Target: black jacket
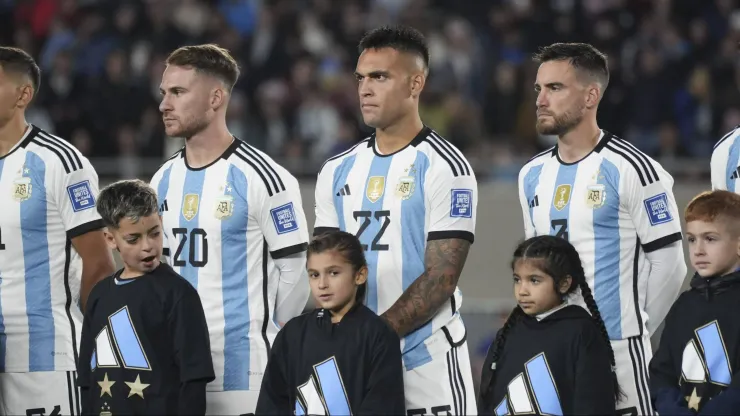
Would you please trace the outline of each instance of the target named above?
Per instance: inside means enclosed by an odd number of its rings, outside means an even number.
[[[162,263],[158,268],[138,278],[119,280],[120,271],[96,284],[89,297],[83,325],[80,358],[78,363],[79,383],[82,393],[82,414],[99,414],[105,411],[115,414],[205,414],[205,387],[214,377],[207,324],[199,296],[194,288],[168,265]]]
[[[662,414],[695,414],[692,410],[701,414],[725,414],[740,415],[740,272],[735,272],[721,277],[703,278],[697,275],[691,280],[691,288],[679,296],[666,318],[665,326],[658,349],[650,364],[650,376],[651,396],[655,409]]]
[[[484,362],[480,389],[479,414],[555,414],[606,415],[615,413],[615,401],[609,352],[607,343],[596,324],[586,310],[579,306],[570,305],[556,311],[540,321],[522,314],[510,329],[496,365],[496,371],[492,370],[492,346]]]
[[[262,383],[256,410],[256,415],[275,414],[341,414],[405,414],[405,404],[403,382],[403,370],[399,338],[385,322],[365,306],[358,304],[351,309],[338,324],[332,324],[329,310],[318,309],[290,320],[278,334],[273,345]]]

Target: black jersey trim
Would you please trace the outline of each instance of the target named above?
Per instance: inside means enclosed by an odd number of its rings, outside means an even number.
[[[240,149],[245,150],[247,154],[251,154],[260,165],[267,173],[276,189],[276,193],[287,190],[280,176],[274,168],[256,149],[249,145],[245,142],[241,142]],[[277,183],[274,181],[277,180]]]
[[[647,243],[642,246],[645,253],[649,253],[665,247],[670,244],[674,242],[682,240],[682,232],[677,232],[672,234],[659,238],[649,243]]]
[[[11,149],[6,155],[0,156],[0,161],[6,158],[12,154],[20,148],[26,148],[27,146],[40,130],[40,129],[32,124],[29,124],[27,129],[21,138],[20,144]]]
[[[436,146],[434,142],[427,137],[422,140],[427,143],[428,143],[433,150],[445,160],[450,167],[452,171],[454,177],[460,176],[463,172],[458,173],[455,165],[449,157],[450,155],[445,152],[443,152]]]
[[[446,353],[448,375],[448,379],[450,386],[450,390],[453,400],[453,405],[456,415],[461,415],[460,410],[458,407],[458,400],[457,400],[455,388],[453,380],[454,380],[453,375],[453,368],[451,354],[451,350]]]
[[[39,146],[47,149],[54,153],[61,161],[64,169],[68,175],[71,171],[66,159],[58,149],[40,141],[36,138],[32,138],[30,142]]]
[[[635,251],[634,255],[633,264],[633,293],[634,307],[636,315],[637,322],[639,330],[639,335],[642,336],[643,332],[643,324],[642,317],[640,312],[639,293],[638,287],[639,275],[639,259],[640,255],[641,245],[639,237],[636,237]]]
[[[611,145],[607,145],[606,148],[616,154],[622,157],[631,164],[637,173],[640,180],[641,185],[644,187],[648,185],[646,181],[645,176],[635,160],[634,159],[615,147]],[[653,182],[648,178],[651,181],[648,183],[652,184]]]
[[[300,253],[307,250],[308,243],[302,243],[276,250],[269,253],[273,259],[278,259],[282,258],[298,253]]]
[[[456,364],[457,372],[457,377],[459,381],[462,393],[461,403],[462,411],[463,416],[467,414],[467,391],[461,371],[458,356],[458,348],[456,347],[452,349],[454,358]]]
[[[450,231],[437,231],[429,232],[427,237],[427,241],[430,241],[444,239],[462,239],[470,242],[471,244],[474,243],[474,235],[472,232],[459,230],[454,230]]]
[[[642,364],[639,368],[641,376],[642,384],[641,386],[646,398],[647,414],[651,415],[654,414],[650,397],[648,369],[649,364],[646,358],[644,350],[644,346],[642,337],[635,337],[635,343],[637,347],[638,353],[638,357],[641,361]]]
[[[472,170],[467,162],[463,156],[459,152],[459,150],[455,149],[450,143],[435,132],[431,130],[428,139],[435,141],[450,154],[455,161],[459,168],[461,173],[466,176],[470,176]]]
[[[261,179],[268,193],[268,196],[272,197],[275,192],[271,186],[270,182],[269,182],[264,173],[251,159],[247,157],[246,153],[243,154],[239,151],[242,149],[238,148],[234,153],[234,155],[249,165],[258,175]]]
[[[315,237],[320,235],[323,234],[336,231],[339,231],[340,229],[336,227],[315,227],[313,231],[313,236]]]
[[[643,393],[640,387],[641,381],[640,383],[639,371],[637,367],[638,363],[635,352],[632,338],[628,338],[628,348],[630,356],[630,360],[632,364],[634,383],[635,389],[637,394],[638,404],[640,408],[639,414],[645,415],[648,414],[646,411],[645,401],[643,397]]]
[[[79,225],[67,231],[66,234],[67,238],[71,240],[72,239],[85,234],[89,232],[101,229],[106,226],[105,225],[102,219],[97,219],[92,221]]]
[[[465,330],[464,334],[461,340],[457,342],[454,341],[447,327],[443,325],[442,329],[443,333],[444,333],[445,337],[452,348],[456,348],[464,344],[467,338],[467,330]]]
[[[263,276],[262,283],[263,306],[264,314],[261,334],[266,347],[267,355],[269,358],[270,354],[271,348],[267,333],[268,324],[270,319],[270,315],[268,297],[268,271],[267,267],[268,259],[268,247],[266,239],[263,239],[262,269]]]
[[[40,136],[48,140],[48,141],[56,143],[64,149],[68,150],[68,155],[71,155],[70,158],[73,162],[77,164],[78,169],[82,169],[83,165],[81,160],[76,149],[71,146],[68,142],[58,137],[49,134],[39,130],[39,136]]]
[[[653,164],[650,160],[645,154],[645,153],[636,148],[633,144],[625,140],[615,137],[614,139],[614,143],[621,146],[632,153],[639,161],[644,162],[643,167],[647,166],[646,170],[647,172],[649,168],[649,174],[651,175],[655,182],[659,182],[660,180],[658,173]]]
[[[65,246],[65,258],[63,279],[66,299],[65,304],[65,310],[70,326],[74,362],[79,363],[79,358],[76,341],[76,330],[74,321],[71,314],[71,306],[73,297],[71,291],[69,275],[70,269],[72,244],[70,239],[67,239]]]
[[[713,146],[713,150],[717,148],[720,145],[726,140],[729,138],[740,129],[740,125],[734,127],[731,131],[726,134]]]
[[[530,162],[549,153],[551,157],[555,155],[556,147],[557,146],[552,146],[546,150],[539,153],[529,159],[525,164],[525,165]]]
[[[73,383],[71,379],[71,373],[70,371],[66,371],[67,386],[68,392],[68,397],[70,413],[73,416],[75,415],[75,409],[73,393]]]
[[[227,160],[233,154],[235,149],[241,143],[237,138],[233,138],[232,142],[220,156],[209,163],[203,166],[195,168],[190,166],[187,160],[186,153],[186,147],[183,147],[180,151],[185,165],[188,170],[193,171],[201,171],[206,169],[212,166],[218,162],[222,159]]]
[[[40,131],[36,137],[34,141],[42,143],[55,148],[63,154],[66,161],[69,165],[72,172],[82,169],[81,162],[79,167],[70,153],[70,151],[59,143],[53,140],[51,140],[49,136],[45,135]]]
[[[331,161],[341,158],[349,154],[354,151],[357,147],[364,143],[368,142],[371,138],[369,137],[362,140],[351,147],[347,150],[343,152],[331,157],[322,163],[321,168],[320,166],[319,172],[323,171],[324,166]]]
[[[454,348],[449,351],[451,356],[451,360],[453,365],[453,369],[452,373],[456,394],[454,397],[461,414],[462,415],[466,414],[464,411],[463,406],[461,389],[458,377],[459,371],[459,364],[456,358],[455,354],[455,350]]]
[[[425,125],[422,128],[411,141],[401,148],[391,153],[385,154],[381,154],[378,150],[376,146],[377,136],[374,132],[369,138],[368,147],[372,148],[374,155],[381,158],[390,157],[403,151],[410,146],[415,147],[427,138],[431,132],[431,129]]]

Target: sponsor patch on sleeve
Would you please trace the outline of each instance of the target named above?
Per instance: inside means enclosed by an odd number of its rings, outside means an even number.
[[[68,186],[67,190],[74,212],[76,212],[96,207],[95,206],[95,198],[91,190],[90,185],[88,180],[87,180]]]
[[[644,200],[644,204],[651,224],[653,226],[669,222],[673,220],[673,218],[670,212],[668,201],[666,193],[662,193],[660,194]]]
[[[473,195],[472,190],[466,189],[452,189],[451,194],[451,202],[450,217],[465,218],[472,218]]]
[[[282,234],[294,231],[299,228],[294,210],[293,203],[291,202],[272,209],[270,211],[277,234]]]

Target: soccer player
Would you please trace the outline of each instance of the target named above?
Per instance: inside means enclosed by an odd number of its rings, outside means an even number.
[[[162,229],[156,192],[140,180],[125,180],[109,185],[101,191],[98,201],[98,211],[106,225],[105,234],[108,247],[119,252],[124,265],[120,270],[98,283],[91,292],[83,324],[80,359],[78,364],[83,414],[159,414],[163,415],[204,414],[206,407],[206,384],[214,378],[207,325],[198,292],[168,265],[160,263],[162,252]]]
[[[740,193],[740,152],[740,126],[738,126],[723,137],[714,147],[710,163],[711,169],[711,177],[712,189],[717,190],[726,190],[731,192]]]
[[[520,170],[519,191],[526,237],[549,234],[568,239],[579,252],[590,287],[607,328],[615,355],[618,380],[625,396],[617,405],[618,414],[654,414],[649,399],[647,366],[651,357],[650,336],[663,320],[676,297],[686,274],[679,217],[672,191],[673,179],[660,165],[629,143],[598,127],[596,119],[597,108],[607,86],[609,77],[606,57],[591,45],[557,43],[541,49],[534,59],[540,63],[534,88],[537,93],[537,129],[540,134],[557,135],[557,145],[535,156]],[[578,296],[574,301],[583,302]]]
[[[366,34],[359,44],[360,55],[355,72],[364,123],[375,128],[375,133],[349,150],[328,160],[319,173],[316,188],[316,219],[314,235],[337,228],[357,235],[365,249],[369,272],[366,306],[383,317],[401,337],[407,414],[475,414],[476,408],[465,328],[459,313],[462,297],[457,284],[474,237],[477,195],[477,183],[472,168],[459,150],[422,123],[418,110],[419,98],[428,75],[429,53],[424,36],[412,27],[379,27]]]
[[[114,271],[113,258],[105,245],[100,217],[94,208],[99,184],[97,174],[87,159],[69,143],[26,122],[25,111],[40,87],[40,70],[30,55],[19,49],[0,46],[0,414],[80,414],[80,404],[77,390],[74,386],[82,317],[79,304],[84,307],[88,295],[96,282]]]
[[[207,388],[207,413],[220,415],[249,413],[254,411],[271,344],[281,324],[301,313],[306,303],[309,291],[305,268],[308,232],[297,180],[265,154],[230,134],[227,128],[225,117],[231,91],[239,75],[238,65],[227,51],[214,44],[181,47],[169,55],[160,88],[163,97],[160,106],[167,136],[186,138],[185,146],[168,160],[153,177],[151,184],[157,192],[164,226],[165,252],[169,264],[198,290],[206,312],[216,378]]]

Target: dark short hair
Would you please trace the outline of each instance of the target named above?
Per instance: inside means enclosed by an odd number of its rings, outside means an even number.
[[[368,267],[364,254],[364,249],[358,238],[354,235],[347,232],[337,230],[333,230],[320,234],[313,238],[309,244],[307,250],[307,257],[324,252],[334,250],[341,254],[350,265],[355,273],[364,267]],[[358,287],[355,299],[359,302],[363,303],[367,290],[367,282]]]
[[[193,67],[196,71],[220,79],[231,90],[238,80],[240,73],[239,66],[228,50],[212,43],[200,45],[184,46],[179,48],[174,51],[166,58],[166,64],[183,67]]]
[[[430,59],[429,48],[426,40],[423,34],[416,29],[408,26],[398,25],[386,25],[371,30],[365,34],[359,43],[358,49],[360,54],[367,49],[391,48],[401,52],[415,54],[422,58],[426,69],[428,69]]]
[[[28,76],[35,91],[38,91],[40,87],[41,77],[41,73],[40,69],[31,55],[21,49],[13,47],[0,46],[0,67],[6,72],[10,72],[21,75]]]
[[[582,43],[556,43],[540,48],[533,58],[536,62],[541,63],[552,61],[568,61],[573,67],[586,73],[601,84],[604,90],[607,87],[609,80],[608,60],[606,55],[590,44]]]
[[[140,218],[149,216],[158,212],[158,202],[156,193],[148,184],[141,180],[136,179],[134,180],[124,180],[113,183],[104,188],[99,194],[97,204],[97,210],[106,226],[110,228],[118,228],[121,220],[127,218],[136,223]]]

